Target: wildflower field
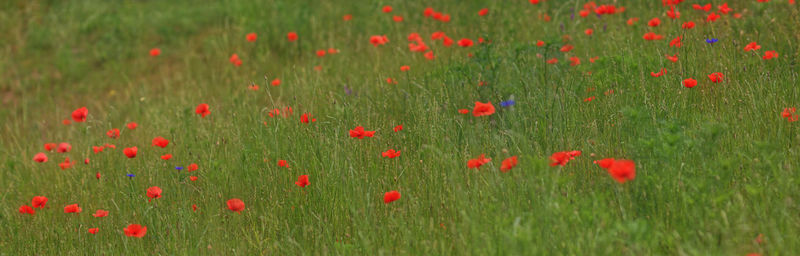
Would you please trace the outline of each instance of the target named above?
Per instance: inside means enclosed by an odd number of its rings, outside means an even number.
[[[800,9],[794,0],[615,0],[311,1],[306,0],[146,1],[83,1],[0,0],[0,255],[711,255],[800,255],[800,112]]]

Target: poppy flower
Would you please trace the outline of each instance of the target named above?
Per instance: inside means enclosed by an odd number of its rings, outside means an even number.
[[[744,49],[745,52],[749,51],[758,50],[762,47],[755,42],[750,42],[752,43],[747,44]]]
[[[35,214],[35,210],[31,207],[26,205],[23,205],[18,209],[19,213],[24,214],[28,214],[33,215]]]
[[[379,47],[377,46],[382,45],[388,43],[388,38],[384,35],[382,36],[374,35],[370,37],[370,43],[373,44],[374,47]]]
[[[706,21],[709,22],[713,22],[717,20],[719,17],[720,19],[720,15],[717,14],[713,12],[707,16]]]
[[[655,32],[648,32],[642,37],[646,40],[650,41],[657,40],[661,40],[664,38],[663,35],[659,35],[654,33]]]
[[[719,83],[723,81],[723,77],[724,77],[722,73],[721,72],[718,72],[710,74],[709,73],[708,78],[709,78],[711,82],[715,83]]]
[[[138,148],[134,146],[135,147],[125,148],[124,147],[123,152],[128,158],[132,158],[136,157],[138,150]]]
[[[467,114],[471,111],[468,109],[460,109],[457,111],[461,114]]]
[[[403,17],[401,16],[395,16],[397,15],[393,16],[393,21],[397,22],[401,22],[403,21]]]
[[[205,103],[201,103],[203,104],[200,104],[196,107],[195,112],[203,117],[203,118],[211,112],[209,108],[209,105]]]
[[[241,214],[241,210],[242,212],[245,208],[245,205],[243,201],[237,198],[234,198],[227,201],[227,205],[230,210],[238,213]]]
[[[570,62],[570,66],[576,66],[580,64],[580,59],[577,57],[571,57],[569,58]]]
[[[118,129],[115,128],[110,130],[106,133],[109,138],[115,139],[119,137],[120,133],[119,129]]]
[[[793,122],[798,121],[798,115],[793,114],[796,112],[796,108],[786,108],[782,111],[781,115],[782,117],[787,119],[788,122]]]
[[[775,51],[766,51],[763,57],[761,57],[765,60],[768,60],[773,58],[777,58],[778,57],[778,53]]]
[[[635,163],[630,160],[614,160],[613,164],[607,169],[608,173],[618,182],[622,184],[635,178]]]
[[[596,98],[595,96],[591,96],[591,97],[586,98],[582,101],[586,102],[590,102]]]
[[[99,179],[101,178],[101,174],[102,173],[98,172],[96,174],[96,179],[100,180]]]
[[[472,115],[476,117],[481,116],[486,116],[491,115],[496,112],[495,111],[495,107],[490,103],[492,102],[483,103],[476,101],[472,111]]]
[[[467,165],[468,168],[471,168],[478,169],[483,165],[490,162],[492,160],[489,158],[485,158],[485,154],[481,154],[478,158],[468,160]]]
[[[72,204],[64,207],[64,213],[79,213],[83,210],[77,205],[79,204]]]
[[[404,65],[405,66],[401,66],[400,69],[402,71],[406,71],[410,70],[410,66]]]
[[[193,211],[196,211],[197,210],[197,206],[198,205],[194,204],[192,206]]]
[[[666,55],[665,55],[668,60],[674,63],[678,61],[678,59],[677,54],[678,56],[677,52],[676,54],[672,56]]]
[[[290,168],[288,162],[285,160],[278,160],[277,165],[280,167]]]
[[[64,160],[64,162],[58,164],[61,169],[63,170],[71,168],[73,164],[68,157]]]
[[[615,160],[614,158],[607,158],[595,161],[593,162],[602,168],[607,169],[611,167]]]
[[[126,126],[129,130],[133,130],[137,128],[138,126],[138,124],[134,122],[131,122],[126,125]]]
[[[250,33],[246,35],[246,40],[250,42],[255,42],[257,39],[257,34],[255,33]]]
[[[196,176],[191,176],[188,178],[192,181],[197,181],[198,179],[198,177]]]
[[[159,136],[159,137],[154,138],[152,141],[152,145],[155,146],[159,147],[164,148],[169,144],[169,140],[165,139],[164,138]]]
[[[317,52],[316,50],[316,55],[319,57],[323,57],[325,56],[327,52],[324,50],[318,50]]]
[[[309,118],[310,114],[306,113],[304,113],[300,118],[301,123],[303,123],[307,124],[311,122],[315,122],[317,120],[314,118]]]
[[[488,14],[489,13],[489,9],[485,8],[484,8],[480,10],[479,9],[478,15],[480,16],[484,16]]]
[[[649,21],[648,22],[648,26],[652,27],[656,27],[660,25],[661,24],[661,20],[657,18],[654,18]]]
[[[710,3],[705,5],[694,4],[692,5],[694,10],[701,10],[707,12],[711,10],[712,6]]]
[[[591,11],[587,10],[583,9],[585,10],[580,10],[579,12],[579,16],[582,17],[586,17],[591,13],[589,12]]]
[[[680,16],[680,12],[676,11],[675,10],[674,6],[670,6],[670,10],[669,10],[666,12],[667,16],[673,19],[678,19]]]
[[[536,44],[538,47],[541,47],[545,46],[545,42],[544,42],[540,40],[538,40]]]
[[[507,172],[513,168],[518,164],[518,160],[517,156],[513,156],[503,160],[501,163],[501,169],[500,167],[501,172]]]
[[[562,151],[564,152],[559,152],[553,153],[550,157],[550,162],[551,160],[550,166],[565,166],[567,163],[569,161],[580,155],[582,153],[579,151]]]
[[[462,47],[469,47],[473,46],[474,42],[470,39],[466,38],[463,38],[458,41],[458,45]]]
[[[58,145],[55,143],[45,143],[44,145],[44,149],[47,151],[51,151],[53,149],[57,148]]]
[[[352,15],[348,14],[347,14],[343,16],[343,20],[346,21],[350,21],[352,19]]]
[[[100,209],[98,209],[94,215],[93,213],[93,216],[98,218],[108,216],[108,213],[110,212]]]
[[[349,130],[349,133],[350,137],[361,139],[365,137],[373,137],[375,132],[376,131],[365,131],[364,127],[360,126],[358,126],[353,129]]]
[[[58,145],[57,150],[58,153],[66,153],[72,150],[70,149],[72,148],[70,144],[65,142],[63,142]]]
[[[393,158],[397,157],[401,155],[401,151],[395,151],[394,149],[390,149],[382,153],[382,157],[387,158]]]
[[[554,64],[558,63],[558,59],[556,58],[552,58],[548,60],[545,62],[548,64]]]
[[[146,226],[142,226],[138,224],[130,224],[129,226],[123,229],[125,235],[129,237],[135,237],[139,238],[143,237],[146,233],[147,232],[147,228]]]
[[[301,175],[298,177],[298,181],[295,182],[295,184],[301,187],[305,187],[305,186],[309,185],[308,175]]]
[[[48,200],[48,198],[43,196],[34,196],[32,200],[31,206],[34,208],[44,208]]]
[[[695,27],[695,23],[691,21],[690,21],[683,23],[682,26],[683,29],[691,29]]]
[[[382,11],[385,13],[389,13],[393,11],[391,10],[393,10],[391,6],[384,6],[382,9]]]
[[[723,14],[728,14],[728,13],[733,10],[730,8],[729,7],[727,3],[725,3],[723,4],[718,6],[718,10]]]
[[[593,29],[589,28],[590,29],[586,29],[584,32],[585,34],[591,36],[593,33]]]
[[[84,163],[88,165],[90,163],[90,159],[89,158],[85,158]]]
[[[229,62],[233,64],[234,66],[238,66],[237,67],[242,65],[242,61],[241,60],[237,54],[232,54],[230,58],[229,57]]]
[[[298,38],[298,36],[296,32],[290,32],[288,33],[287,34],[287,38],[289,42],[293,42],[297,40]]]
[[[384,203],[387,204],[397,200],[401,198],[400,192],[392,190],[394,191],[392,191],[386,192],[384,195]]]
[[[665,75],[667,73],[666,69],[662,68],[658,73],[652,72],[651,71],[651,76],[654,77],[659,77]]]
[[[639,18],[634,18],[636,17],[632,18],[631,18],[627,20],[627,25],[631,26],[635,25],[636,22],[638,22]]]
[[[151,199],[159,198],[161,197],[162,189],[156,186],[154,186],[149,188],[146,190],[146,194],[150,199],[147,201],[149,202],[153,200]]]
[[[88,231],[88,233],[95,234],[99,231],[99,228],[89,228]]]
[[[92,146],[92,151],[93,149],[94,154],[97,154],[103,151],[104,149],[104,147],[102,146]]]
[[[560,49],[561,52],[567,52],[571,51],[574,47],[574,46],[567,44],[565,45],[563,45]]]
[[[33,157],[34,162],[43,163],[48,161],[48,158],[45,153],[40,153],[42,152],[38,153]]]
[[[674,47],[679,48],[682,46],[682,41],[681,43],[682,36],[679,36],[672,40],[671,41],[669,44],[670,47]]]
[[[276,78],[277,79],[275,79],[270,82],[271,86],[279,86],[281,84],[281,80]]]
[[[161,50],[158,48],[152,48],[149,52],[150,56],[155,57],[160,55],[161,54]]]
[[[697,81],[695,79],[691,78],[686,78],[688,79],[683,80],[682,84],[687,88],[692,88],[696,86],[697,85]]]
[[[424,57],[429,60],[433,60],[435,57],[433,51],[429,51],[424,54]]]
[[[394,132],[398,132],[402,130],[403,130],[403,126],[402,125],[398,125],[394,127],[393,130]]]
[[[193,163],[187,166],[187,172],[190,172],[198,170],[198,168],[199,168],[197,164]]]
[[[162,154],[161,159],[165,160],[169,160],[173,157],[172,156],[171,154],[164,154],[166,155],[163,155]]]

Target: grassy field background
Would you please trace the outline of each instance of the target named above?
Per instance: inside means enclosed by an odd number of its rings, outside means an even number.
[[[0,255],[115,254],[291,255],[295,254],[384,255],[747,255],[792,255],[800,252],[800,136],[797,123],[781,117],[783,108],[799,107],[800,9],[787,1],[726,1],[733,11],[714,22],[704,22],[708,12],[692,9],[690,0],[676,6],[681,18],[670,20],[661,1],[596,2],[626,7],[624,12],[611,15],[580,17],[585,1],[551,0],[536,4],[520,1],[187,1],[44,1],[0,1],[0,204]],[[592,161],[610,157],[636,161],[636,179],[620,185]],[[408,34],[418,32],[435,54],[434,61],[408,49]],[[48,163],[30,160],[50,142],[69,142],[73,148],[65,155],[47,151]],[[490,116],[459,115],[458,109],[471,109],[475,101],[492,102],[498,111]],[[446,47],[429,36],[441,30],[454,40],[472,38],[474,47]],[[582,150],[582,154],[564,166],[550,167],[549,156],[557,151]],[[50,201],[32,216],[17,211],[35,196],[47,196]],[[86,123],[61,124],[75,109],[85,106],[90,111]],[[148,226],[143,238],[126,237],[122,229],[133,223]],[[347,135],[357,125],[376,131],[375,137],[358,140]],[[422,15],[426,6],[452,16],[447,24]],[[467,168],[467,161],[482,154],[493,160],[478,170]],[[518,155],[520,164],[505,174],[499,171],[501,160]],[[239,215],[227,209],[226,200],[241,198],[247,206]],[[162,197],[149,202],[145,190],[153,185],[163,189]],[[402,193],[401,199],[384,205],[383,194],[393,189]],[[386,35],[390,42],[377,48],[369,43],[372,35]],[[195,113],[196,105],[207,102],[212,112],[203,119]],[[272,109],[293,108],[289,117],[269,117]],[[309,175],[310,184],[302,189],[293,183],[300,174]],[[149,145],[159,135],[171,141],[165,149]],[[140,149],[136,158],[126,158],[121,149],[136,146]],[[398,159],[380,157],[388,148],[403,151]],[[84,212],[69,215],[61,208],[78,203]],[[724,83],[710,83],[707,74],[723,72]],[[653,31],[666,39],[646,42],[641,35]],[[63,171],[56,165],[68,157],[78,163]],[[91,147],[108,143],[117,147],[95,154]],[[763,46],[756,53],[742,50],[751,41]],[[686,89],[680,82],[692,76],[699,86]],[[317,57],[316,50],[334,48],[340,53]],[[669,47],[670,39],[683,36],[681,48]],[[112,127],[122,130],[117,140],[105,135]],[[766,61],[760,56],[771,49],[780,57]],[[309,124],[300,123],[303,112],[318,120]],[[196,172],[175,169],[193,163],[200,167]],[[90,216],[99,208],[110,212],[106,218]],[[233,53],[242,59],[241,67],[228,62]],[[300,39],[289,43],[285,34],[295,31]],[[680,28],[688,20],[698,24],[693,30]],[[659,27],[646,26],[656,16],[663,22]],[[558,51],[565,43],[575,46],[569,53]],[[570,66],[569,57],[580,57],[581,65]],[[244,39],[252,31],[259,36],[254,43]],[[677,54],[680,60],[674,64],[663,56]],[[134,131],[123,127],[131,121],[140,124]],[[662,68],[669,70],[663,77],[650,76]],[[162,49],[158,57],[148,55],[151,48]],[[500,107],[500,101],[514,100],[514,106]],[[291,167],[278,167],[277,160],[286,160]],[[391,14],[380,11],[386,4],[393,7]],[[488,16],[477,15],[481,8],[489,8]],[[403,16],[403,22],[393,22],[392,15]],[[631,18],[640,18],[634,26],[625,23]],[[281,86],[268,84],[277,77]],[[714,10],[724,2],[713,0]]]

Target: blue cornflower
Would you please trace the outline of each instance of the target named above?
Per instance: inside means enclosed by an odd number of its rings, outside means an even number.
[[[712,38],[708,39],[705,39],[706,42],[713,45],[713,43],[715,43],[719,40],[716,38]]]
[[[501,108],[502,107],[509,107],[515,105],[515,101],[513,100],[507,100],[500,103]]]
[[[133,174],[129,174],[131,173],[125,175],[130,178],[135,177],[135,175]]]
[[[176,166],[175,169],[177,170],[181,170],[184,168],[180,166]]]

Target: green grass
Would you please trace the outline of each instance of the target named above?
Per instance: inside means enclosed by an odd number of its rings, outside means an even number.
[[[0,255],[117,254],[292,255],[296,254],[379,255],[743,255],[754,252],[766,255],[792,255],[800,250],[800,173],[800,122],[790,123],[779,114],[784,108],[799,107],[800,8],[785,1],[727,1],[741,19],[726,15],[711,24],[703,22],[706,13],[691,9],[692,0],[679,5],[680,20],[669,19],[659,1],[620,1],[627,10],[622,14],[570,18],[585,1],[551,0],[535,6],[525,1],[289,1],[40,1],[11,0],[0,3],[0,121]],[[637,178],[621,185],[591,161],[609,157],[635,160]],[[429,36],[440,30],[455,40],[481,37],[492,42],[467,48],[443,46]],[[437,55],[433,62],[407,49],[407,35],[418,32]],[[37,163],[31,160],[49,142],[70,142],[74,148],[67,154],[48,153],[49,162]],[[475,101],[494,103],[498,112],[485,118],[458,114],[458,109],[471,108]],[[563,167],[549,167],[549,155],[565,150],[580,150],[584,153]],[[50,199],[33,217],[16,211],[39,194]],[[90,109],[87,122],[64,125],[60,122],[82,105]],[[144,238],[126,237],[121,230],[132,222],[148,226]],[[447,24],[421,16],[426,6],[452,15]],[[377,131],[374,138],[351,139],[347,132],[357,126]],[[224,203],[231,198],[241,198],[247,206],[241,215],[229,211]],[[477,170],[467,168],[466,162],[483,153],[493,161]],[[516,154],[520,164],[508,173],[499,172],[500,161]],[[286,118],[269,118],[269,110],[291,106],[294,113]],[[149,202],[144,190],[154,185],[163,189],[163,197]],[[212,113],[203,119],[193,112],[198,103],[209,103]],[[371,35],[386,35],[391,42],[375,48],[368,42]],[[398,189],[403,198],[384,205],[383,193]],[[711,84],[706,76],[713,72],[725,73],[725,83]],[[641,38],[649,30],[665,36],[665,40],[649,42]],[[380,153],[391,148],[402,151],[400,158],[382,159]],[[79,214],[63,214],[63,206],[76,203],[84,210]],[[135,145],[140,149],[137,158],[127,159],[121,150]],[[112,143],[118,147],[95,155],[90,147]],[[317,58],[316,49],[338,48],[341,53]],[[680,81],[691,76],[700,82],[694,89],[683,88]],[[159,135],[171,141],[164,149],[149,145]],[[741,50],[753,40],[763,47],[757,54]],[[571,53],[559,52],[564,35],[570,35]],[[79,163],[64,171],[56,165],[68,157]],[[173,168],[197,162],[201,169],[191,173]],[[304,173],[312,184],[302,189],[293,183]],[[669,39],[683,35],[682,48],[668,48]],[[298,122],[304,112],[318,119],[310,125]],[[778,51],[778,59],[761,60],[765,50]],[[662,19],[661,27],[650,28],[645,25],[654,16]],[[112,127],[123,131],[117,140],[104,135]],[[244,63],[236,68],[227,59],[234,52]],[[106,218],[91,217],[97,208],[111,211]],[[301,39],[290,44],[285,36],[295,30]],[[282,79],[280,87],[270,86],[263,77]],[[680,29],[681,22],[696,21],[694,30]],[[567,59],[577,55],[583,63],[572,68]],[[672,64],[663,55],[677,53],[680,61]],[[150,58],[148,50],[159,47],[163,55]],[[667,75],[656,78],[649,74],[666,67]],[[499,107],[499,101],[515,99],[513,107]],[[257,42],[246,42],[246,33],[258,33]],[[277,167],[277,159],[286,159],[292,168]],[[140,125],[132,131],[123,127],[132,120]],[[395,7],[390,15],[380,12],[383,5]],[[486,18],[476,15],[482,7],[491,10]],[[641,18],[634,27],[625,24],[631,17]],[[257,92],[246,89],[252,82],[262,87]],[[392,22],[392,15],[404,16],[404,23]],[[158,158],[167,152],[174,155],[168,162]],[[549,58],[559,58],[558,65],[544,64]],[[552,16],[550,23],[540,20],[541,13]],[[547,42],[548,47],[536,47],[537,39]],[[96,227],[101,231],[92,236],[86,229]],[[589,27],[596,32],[590,37],[582,33]],[[354,16],[348,23],[341,19],[346,13]],[[712,47],[705,38],[719,38]],[[763,244],[753,241],[763,233]]]

